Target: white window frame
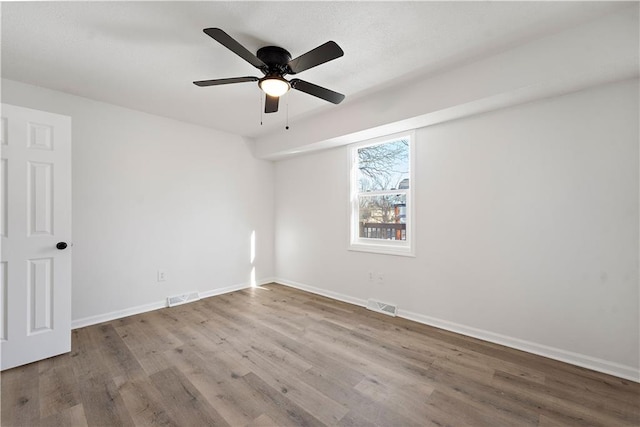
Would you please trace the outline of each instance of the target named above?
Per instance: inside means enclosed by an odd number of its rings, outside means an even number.
[[[349,145],[350,195],[349,205],[350,219],[350,236],[348,250],[373,253],[415,257],[415,204],[414,199],[416,181],[415,176],[415,153],[416,141],[415,130],[389,135]],[[360,193],[358,179],[358,149],[391,142],[405,138],[409,140],[409,189],[399,191],[406,194],[406,240],[402,241],[367,238],[359,237],[359,207],[358,194],[364,194],[371,196],[389,194],[398,194],[399,190],[390,190]]]

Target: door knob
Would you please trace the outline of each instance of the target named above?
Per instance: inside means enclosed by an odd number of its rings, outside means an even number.
[[[56,244],[56,248],[60,250],[62,250],[66,249],[68,245],[67,244],[66,242],[59,242]]]

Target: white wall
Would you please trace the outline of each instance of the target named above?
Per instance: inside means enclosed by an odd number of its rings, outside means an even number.
[[[346,146],[276,162],[276,276],[283,282],[357,303],[373,298],[398,304],[403,316],[638,380],[639,356],[639,180],[638,81],[633,79],[419,129],[417,133],[416,191],[417,233],[416,258],[348,252],[348,159]],[[385,284],[369,283],[369,271],[384,273]]]
[[[252,267],[258,280],[273,276],[273,164],[254,158],[249,147],[240,137],[189,124],[8,80],[2,80],[2,102],[71,116],[73,129],[72,153],[73,159],[73,321],[78,325],[159,306],[167,296],[193,291],[214,293],[232,287],[249,285]],[[256,230],[256,258],[253,266],[250,259],[250,235]],[[165,269],[169,278],[166,282],[157,283],[157,269]]]

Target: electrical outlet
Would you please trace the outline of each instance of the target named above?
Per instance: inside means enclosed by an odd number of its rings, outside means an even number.
[[[166,281],[167,274],[165,270],[158,270],[157,275],[157,282]]]
[[[369,272],[368,275],[369,278],[369,282],[373,282],[374,278],[374,274],[373,272]]]
[[[377,280],[377,281],[379,284],[383,284],[384,282],[384,274],[382,273],[378,273]]]

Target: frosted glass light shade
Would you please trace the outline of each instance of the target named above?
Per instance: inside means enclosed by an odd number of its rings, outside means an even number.
[[[259,84],[260,88],[268,95],[275,97],[283,96],[290,88],[289,83],[285,80],[281,78],[275,77],[267,77],[260,81]]]

